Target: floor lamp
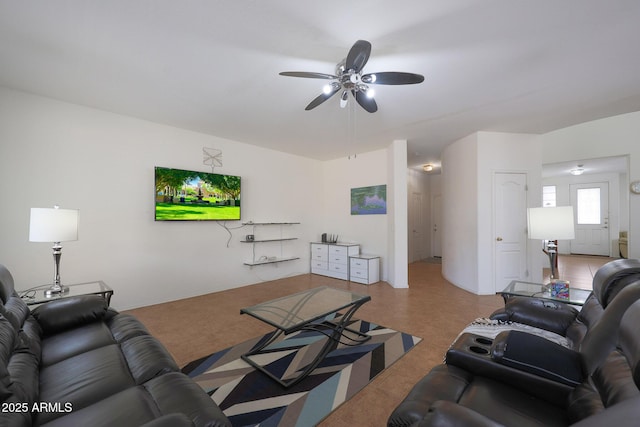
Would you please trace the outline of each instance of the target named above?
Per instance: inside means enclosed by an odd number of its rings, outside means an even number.
[[[528,233],[529,239],[539,240],[543,240],[543,250],[549,257],[551,273],[551,280],[558,279],[557,264],[557,257],[558,249],[556,244],[549,242],[557,240],[569,240],[575,238],[574,216],[572,206],[566,206],[562,207],[528,208]]]
[[[78,210],[66,209],[59,209],[57,206],[53,208],[31,208],[29,237],[29,241],[34,242],[53,242],[54,278],[52,286],[44,292],[46,296],[54,296],[68,291],[68,288],[62,286],[60,279],[59,269],[62,247],[60,243],[64,241],[74,241],[78,239]]]

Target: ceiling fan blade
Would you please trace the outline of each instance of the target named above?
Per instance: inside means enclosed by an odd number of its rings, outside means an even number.
[[[318,96],[313,100],[306,106],[305,110],[310,110],[318,106],[330,98],[337,92],[339,91],[341,87],[339,85],[335,85],[337,86],[331,88],[331,91],[327,93],[323,93]]]
[[[370,113],[376,112],[378,108],[374,98],[368,96],[364,93],[360,91],[351,91],[354,97],[360,106]]]
[[[362,40],[358,40],[352,47],[349,52],[347,56],[345,64],[346,70],[353,70],[357,73],[359,73],[368,61],[371,51],[371,45],[368,41]]]
[[[370,73],[362,76],[362,81],[368,84],[397,85],[401,85],[422,83],[424,80],[424,75],[402,72],[381,72],[379,73]]]
[[[311,72],[297,71],[285,71],[278,74],[283,76],[298,77],[307,78],[326,79],[338,79],[338,76],[328,74]]]

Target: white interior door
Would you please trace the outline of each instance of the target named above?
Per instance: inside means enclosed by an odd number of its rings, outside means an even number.
[[[421,260],[424,256],[422,248],[423,248],[423,243],[422,241],[423,237],[422,228],[424,223],[423,214],[422,194],[418,193],[413,193],[411,197],[411,204],[409,212],[409,256],[409,262],[413,262]]]
[[[441,234],[442,212],[442,198],[441,194],[437,194],[432,197],[432,216],[431,214],[432,222],[432,246],[431,251],[432,253],[432,257],[442,258],[442,238]]]
[[[609,206],[608,183],[570,184],[571,200],[575,217],[575,239],[570,242],[571,253],[577,254],[610,256]]]
[[[526,174],[520,173],[495,173],[494,178],[494,228],[495,232],[494,243],[494,252],[495,286],[496,292],[503,290],[512,280],[518,279],[523,280],[527,275],[527,243],[526,226],[527,222],[526,215],[527,202],[526,191]]]

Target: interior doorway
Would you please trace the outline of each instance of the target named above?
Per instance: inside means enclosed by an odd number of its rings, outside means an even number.
[[[425,257],[423,239],[424,241],[424,233],[423,229],[425,221],[424,217],[423,200],[422,194],[418,192],[413,192],[410,197],[409,215],[408,222],[409,234],[408,238],[409,254],[409,261],[410,263],[421,260]]]

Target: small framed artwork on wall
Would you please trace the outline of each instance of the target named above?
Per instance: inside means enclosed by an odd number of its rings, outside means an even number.
[[[387,214],[387,200],[386,185],[375,185],[377,186],[360,187],[351,189],[351,215],[362,215]]]

